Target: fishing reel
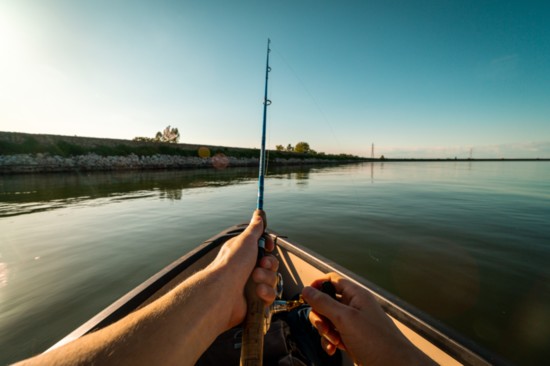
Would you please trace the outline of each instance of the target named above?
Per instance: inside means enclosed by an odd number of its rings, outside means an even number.
[[[265,308],[265,317],[264,334],[266,333],[270,326],[273,315],[278,314],[284,312],[289,312],[303,305],[307,305],[307,303],[300,294],[297,300],[282,300],[282,297],[284,285],[282,274],[278,273],[277,288],[277,292],[276,299],[270,306]],[[329,281],[326,281],[321,284],[320,290],[334,299],[337,299],[336,294],[336,290],[333,284]]]
[[[265,321],[264,328],[264,335],[269,328],[271,324],[272,316],[284,312],[288,312],[301,306],[306,304],[305,299],[304,301],[301,294],[297,300],[282,300],[282,297],[284,285],[282,274],[278,273],[277,288],[276,300],[269,306],[265,308],[264,321]]]

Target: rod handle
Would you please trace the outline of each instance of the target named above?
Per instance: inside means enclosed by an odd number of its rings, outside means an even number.
[[[263,353],[264,337],[266,330],[267,308],[261,299],[256,295],[256,285],[250,276],[245,287],[245,293],[247,304],[247,312],[244,324],[242,339],[240,366],[261,366],[263,362]],[[267,220],[265,211],[261,210],[255,210],[262,218],[264,233],[258,242],[258,265],[265,253],[265,231],[267,227]]]
[[[266,307],[262,300],[257,297],[255,291],[256,285],[250,278],[245,288],[245,292],[247,299],[247,312],[242,338],[240,366],[261,366],[263,361],[263,350],[265,329],[266,311]]]

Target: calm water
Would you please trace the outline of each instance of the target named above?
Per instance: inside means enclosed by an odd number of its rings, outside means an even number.
[[[266,182],[266,208],[271,228],[360,274],[451,326],[470,338],[520,364],[542,364],[549,358],[550,319],[550,162],[423,162],[419,163],[371,163],[325,168],[300,168],[272,170]],[[0,364],[5,364],[42,351],[139,283],[210,236],[233,224],[247,221],[255,206],[257,169],[228,169],[191,171],[0,176]]]

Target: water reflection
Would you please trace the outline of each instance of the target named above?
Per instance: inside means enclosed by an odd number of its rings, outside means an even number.
[[[273,178],[277,178],[295,181],[297,185],[304,186],[306,186],[308,183],[310,173],[310,169],[308,170],[304,170],[293,172],[281,172],[278,174],[273,174],[275,175],[271,177]]]
[[[124,200],[154,196],[164,199],[175,200],[182,200],[183,190],[208,187],[216,187],[239,184],[256,180],[258,173],[257,168],[249,167],[224,169],[205,169],[170,171],[97,172],[77,173],[11,175],[3,176],[0,182],[0,217],[5,217],[51,210],[102,198],[110,198],[107,202],[115,200]],[[271,178],[284,178],[297,181],[297,184],[305,184],[312,170],[317,171],[334,168],[334,166],[326,167],[271,167],[267,175]]]
[[[303,172],[299,172],[295,173],[295,179],[297,180],[297,184],[302,185],[307,185],[307,181],[309,178],[309,171],[305,171]]]
[[[163,198],[175,200],[181,199],[183,189],[234,184],[252,179],[254,175],[254,170],[237,168],[220,171],[207,169],[197,170],[171,171],[106,172],[29,175],[16,175],[3,177],[0,188],[0,216],[11,216],[54,209],[77,203],[103,198],[124,199],[141,198],[148,195],[158,195]]]
[[[370,163],[370,172],[371,184],[375,183],[374,182],[374,164],[372,163]]]
[[[162,199],[177,200],[181,200],[183,196],[183,190],[181,189],[162,189],[160,192],[160,198]]]

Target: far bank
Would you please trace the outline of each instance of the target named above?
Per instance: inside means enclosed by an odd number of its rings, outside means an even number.
[[[259,149],[203,145],[136,141],[115,139],[9,132],[0,132],[0,174],[85,171],[136,170],[161,169],[218,168],[250,166],[257,166],[259,161]],[[346,154],[335,155],[302,153],[268,150],[268,164],[277,165],[321,164],[350,163],[370,160]]]

